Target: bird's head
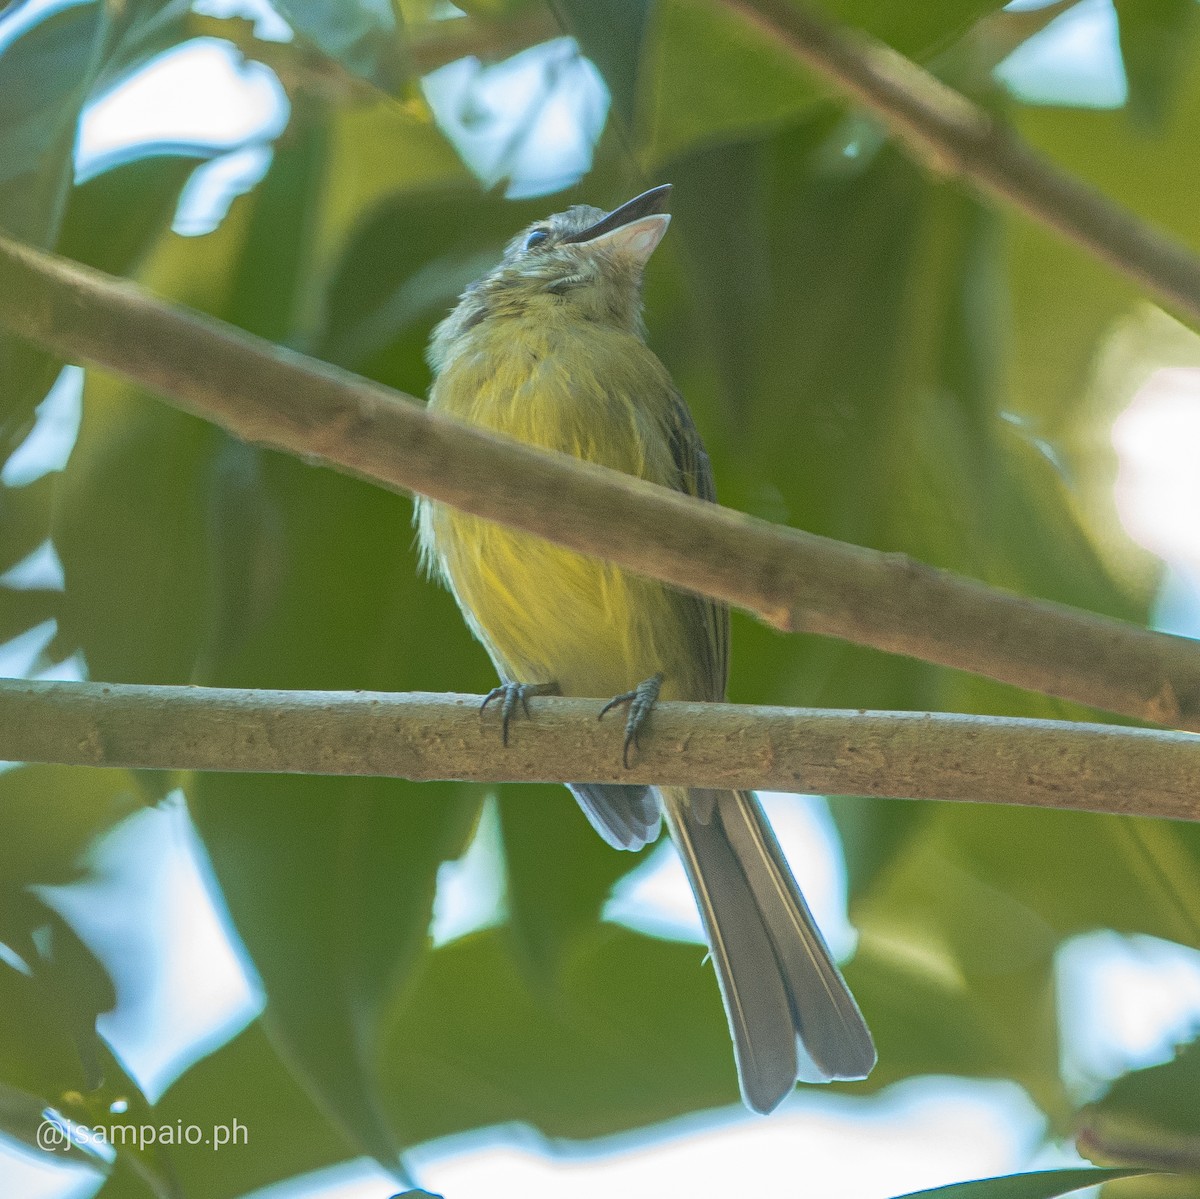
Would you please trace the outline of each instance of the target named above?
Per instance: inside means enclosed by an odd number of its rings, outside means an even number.
[[[565,318],[598,321],[641,334],[641,282],[645,264],[665,233],[671,217],[664,211],[671,185],[661,185],[638,196],[610,212],[580,204],[528,226],[509,243],[499,265],[465,290],[457,307],[436,331],[430,354],[436,368],[445,361],[463,336],[487,320],[531,316],[553,322]]]

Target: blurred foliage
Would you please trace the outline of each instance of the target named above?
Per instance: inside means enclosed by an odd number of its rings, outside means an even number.
[[[1116,527],[1107,426],[1131,388],[1103,377],[1104,348],[1146,314],[1131,287],[1070,247],[911,163],[867,116],[838,104],[773,41],[714,0],[474,0],[452,21],[433,3],[280,3],[298,42],[259,42],[245,20],[190,16],[182,4],[142,2],[66,7],[0,45],[0,227],[268,337],[419,395],[429,384],[423,352],[431,327],[523,223],[574,202],[613,204],[649,183],[673,181],[675,224],[646,281],[650,339],[687,396],[708,444],[725,504],[848,541],[901,552],[1014,590],[1145,621],[1156,570]],[[508,786],[499,801],[506,898],[504,923],[433,949],[428,932],[439,869],[469,845],[484,793],[452,784],[217,776],[182,780],[228,910],[268,997],[264,1017],[188,1069],[155,1105],[153,1120],[214,1125],[234,1112],[254,1129],[248,1149],[120,1154],[101,1194],[230,1196],[366,1152],[406,1179],[398,1155],[417,1140],[521,1120],[549,1136],[584,1139],[736,1100],[736,1078],[719,1000],[701,951],[599,922],[610,888],[640,860],[603,846],[563,789]],[[88,372],[80,433],[65,470],[0,489],[0,575],[52,537],[66,588],[0,586],[0,642],[54,620],[38,670],[82,653],[93,679],[270,687],[485,691],[491,672],[448,596],[417,576],[407,500],[232,440],[121,382]],[[1098,927],[1200,944],[1199,840],[1191,827],[1051,812],[837,799],[860,949],[846,972],[879,1039],[880,1068],[858,1092],[929,1073],[1016,1079],[1065,1137],[1078,1102],[1060,1075],[1054,953],[1065,938]],[[44,1105],[86,1123],[115,1098],[149,1110],[94,1028],[115,997],[105,963],[32,888],[87,876],[89,848],[110,826],[182,781],[157,775],[23,767],[0,774],[0,1129],[26,1143]],[[203,237],[171,230],[181,192],[217,151],[145,146],[72,187],[72,153],[81,107],[144,61],[201,31],[276,69],[291,113],[264,177]],[[1116,111],[1020,106],[966,71],[955,76],[1049,156],[1199,249],[1194,173],[1200,130],[1200,33],[1192,0],[1117,0],[1130,103]],[[612,109],[587,173],[564,193],[514,199],[485,186],[432,113],[417,82],[421,66],[474,52],[485,65],[565,30],[606,78]],[[736,616],[732,698],[770,703],[1076,716],[1066,705],[863,648],[776,633]],[[961,64],[983,19],[994,42],[1006,15],[981,0],[924,5],[828,0],[828,12],[927,64]],[[1176,1062],[1120,1080],[1089,1114],[1152,1148],[1195,1133],[1195,1047]],[[57,367],[41,354],[0,339],[0,461],[21,444]],[[494,135],[503,180],[515,175],[533,118]],[[463,126],[488,135],[492,101],[463,97]],[[1063,1177],[963,1194],[1052,1195]]]
[[[911,1193],[900,1199],[1051,1199],[1125,1177],[1129,1172],[1121,1170],[1098,1170],[1082,1168],[1044,1171],[995,1178],[983,1179]]]
[[[1200,1136],[1200,1112],[1194,1099],[1200,1092],[1200,1041],[1193,1041],[1180,1049],[1173,1061],[1128,1073],[1115,1081],[1104,1096],[1088,1106],[1079,1114],[1079,1142],[1086,1154],[1096,1162],[1117,1163],[1133,1160],[1157,1163],[1164,1169],[1173,1169],[1182,1156],[1184,1161]]]

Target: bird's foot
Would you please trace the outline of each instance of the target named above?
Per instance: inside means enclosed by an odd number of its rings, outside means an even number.
[[[502,700],[501,716],[502,724],[502,744],[508,745],[510,724],[519,703],[526,717],[532,717],[527,700],[532,696],[554,694],[558,693],[558,684],[551,682],[533,684],[512,682],[505,682],[492,689],[484,699],[480,707],[481,714],[493,700]]]
[[[605,704],[598,715],[599,720],[613,708],[623,705],[628,705],[628,713],[626,723],[622,758],[625,769],[630,768],[630,750],[639,748],[638,735],[658,698],[664,675],[659,673],[639,683],[635,689],[617,696]]]

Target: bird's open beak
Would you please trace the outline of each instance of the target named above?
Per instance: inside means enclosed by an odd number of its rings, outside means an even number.
[[[643,268],[665,233],[670,222],[670,216],[663,210],[671,189],[671,185],[662,185],[645,192],[617,208],[586,229],[563,238],[562,243],[575,243],[589,251],[600,251],[620,257],[633,264],[639,269]]]
[[[669,218],[665,208],[671,191],[671,184],[664,184],[646,191],[617,208],[589,227],[561,239],[562,243],[579,243],[590,242],[650,217],[666,218],[654,223],[661,224],[663,233]]]

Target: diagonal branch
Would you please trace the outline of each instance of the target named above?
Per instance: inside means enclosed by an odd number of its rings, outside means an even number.
[[[824,80],[871,111],[920,156],[941,171],[958,175],[984,194],[1015,206],[1031,219],[1054,230],[1137,283],[1166,306],[1200,327],[1200,257],[1033,151],[1007,127],[910,60],[860,32],[845,32],[792,0],[725,0],[726,4],[765,31]]]
[[[1046,601],[1027,599],[916,562],[903,555],[879,553],[755,519],[565,455],[546,453],[440,415],[399,393],[254,337],[217,320],[158,302],[138,287],[0,237],[0,324],[67,358],[109,368],[247,441],[278,449],[400,491],[411,490],[621,565],[637,573],[741,607],[783,630],[824,634],[946,665],[1141,720],[1200,731],[1200,643]]]
[[[972,801],[1200,820],[1200,739],[1187,733],[1039,720],[905,712],[854,712],[667,702],[656,707],[631,770],[621,768],[622,721],[597,721],[598,700],[543,698],[531,701],[532,717],[515,719],[507,749],[501,749],[497,711],[480,714],[478,696],[257,690],[0,680],[0,758],[76,765],[399,777],[414,780],[631,782]]]

